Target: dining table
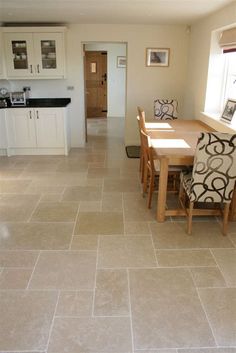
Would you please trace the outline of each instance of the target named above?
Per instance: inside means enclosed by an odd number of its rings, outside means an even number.
[[[175,120],[153,122],[146,122],[145,125],[146,130],[151,140],[151,144],[153,149],[155,158],[159,159],[160,166],[157,203],[157,212],[156,216],[158,222],[164,222],[167,215],[168,216],[183,216],[187,214],[185,212],[181,207],[173,209],[167,209],[166,206],[167,196],[168,174],[169,166],[183,166],[183,171],[186,166],[193,166],[196,145],[201,132],[212,132],[216,130],[199,120],[189,120],[177,119]],[[235,190],[231,205],[230,220],[236,220],[236,192]]]

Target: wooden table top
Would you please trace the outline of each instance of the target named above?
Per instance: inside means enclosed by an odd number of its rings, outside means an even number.
[[[178,120],[180,119],[165,123],[151,123],[153,128],[149,129],[151,127],[150,123],[146,123],[147,132],[151,139],[152,146],[158,158],[168,158],[169,164],[174,165],[192,165],[196,146],[200,132],[209,131],[207,132],[215,131],[205,124],[200,121],[196,120]],[[169,125],[168,129],[166,124]]]

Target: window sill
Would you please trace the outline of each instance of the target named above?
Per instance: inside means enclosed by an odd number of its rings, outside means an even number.
[[[231,133],[235,133],[236,131],[236,119],[234,119],[234,121],[230,123],[225,122],[220,120],[220,115],[218,114],[214,114],[205,112],[201,112],[200,115],[199,120],[205,123],[217,131],[222,132]]]

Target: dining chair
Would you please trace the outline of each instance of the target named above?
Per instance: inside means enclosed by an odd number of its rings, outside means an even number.
[[[148,208],[151,208],[152,199],[153,191],[154,193],[155,177],[159,177],[160,169],[160,162],[156,157],[156,155],[154,159],[154,152],[151,144],[151,140],[149,136],[141,129],[141,137],[143,148],[143,194],[148,193],[148,203],[147,201]],[[179,177],[180,173],[182,169],[181,167],[175,167],[170,166],[169,168],[168,175],[173,183],[172,191],[176,192],[176,177]]]
[[[154,101],[154,115],[155,119],[162,120],[173,120],[178,118],[178,101],[174,99],[157,99],[155,100]]]
[[[193,168],[191,172],[181,174],[181,182],[179,196],[180,203],[185,210],[187,218],[187,233],[192,234],[192,217],[195,215],[222,215],[223,224],[222,231],[223,235],[227,235],[228,220],[230,205],[233,195],[236,177],[236,135],[225,133],[211,132],[213,133],[202,132],[197,144],[194,161]],[[202,203],[198,206],[207,207],[206,209],[200,208],[193,208],[198,203]]]
[[[140,107],[137,107],[138,113],[137,119],[138,123],[138,127],[140,136],[140,162],[139,169],[141,177],[141,181],[143,184],[144,172],[144,156],[142,140],[141,135],[141,131],[142,129],[145,133],[146,132],[145,121],[145,114],[144,110]]]

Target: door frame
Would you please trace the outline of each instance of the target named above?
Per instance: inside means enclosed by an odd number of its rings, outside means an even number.
[[[82,44],[82,49],[83,69],[83,74],[84,98],[83,96],[84,104],[84,112],[85,136],[85,140],[86,144],[88,142],[87,127],[87,110],[86,89],[86,73],[85,50],[85,46],[88,44],[124,44],[126,47],[126,58],[125,79],[125,100],[124,105],[125,115],[125,119],[126,121],[127,111],[127,88],[128,58],[128,42],[118,41],[83,41]],[[109,85],[107,80],[107,97],[108,95],[108,89]],[[108,81],[109,79],[109,75],[107,75],[108,77]]]

